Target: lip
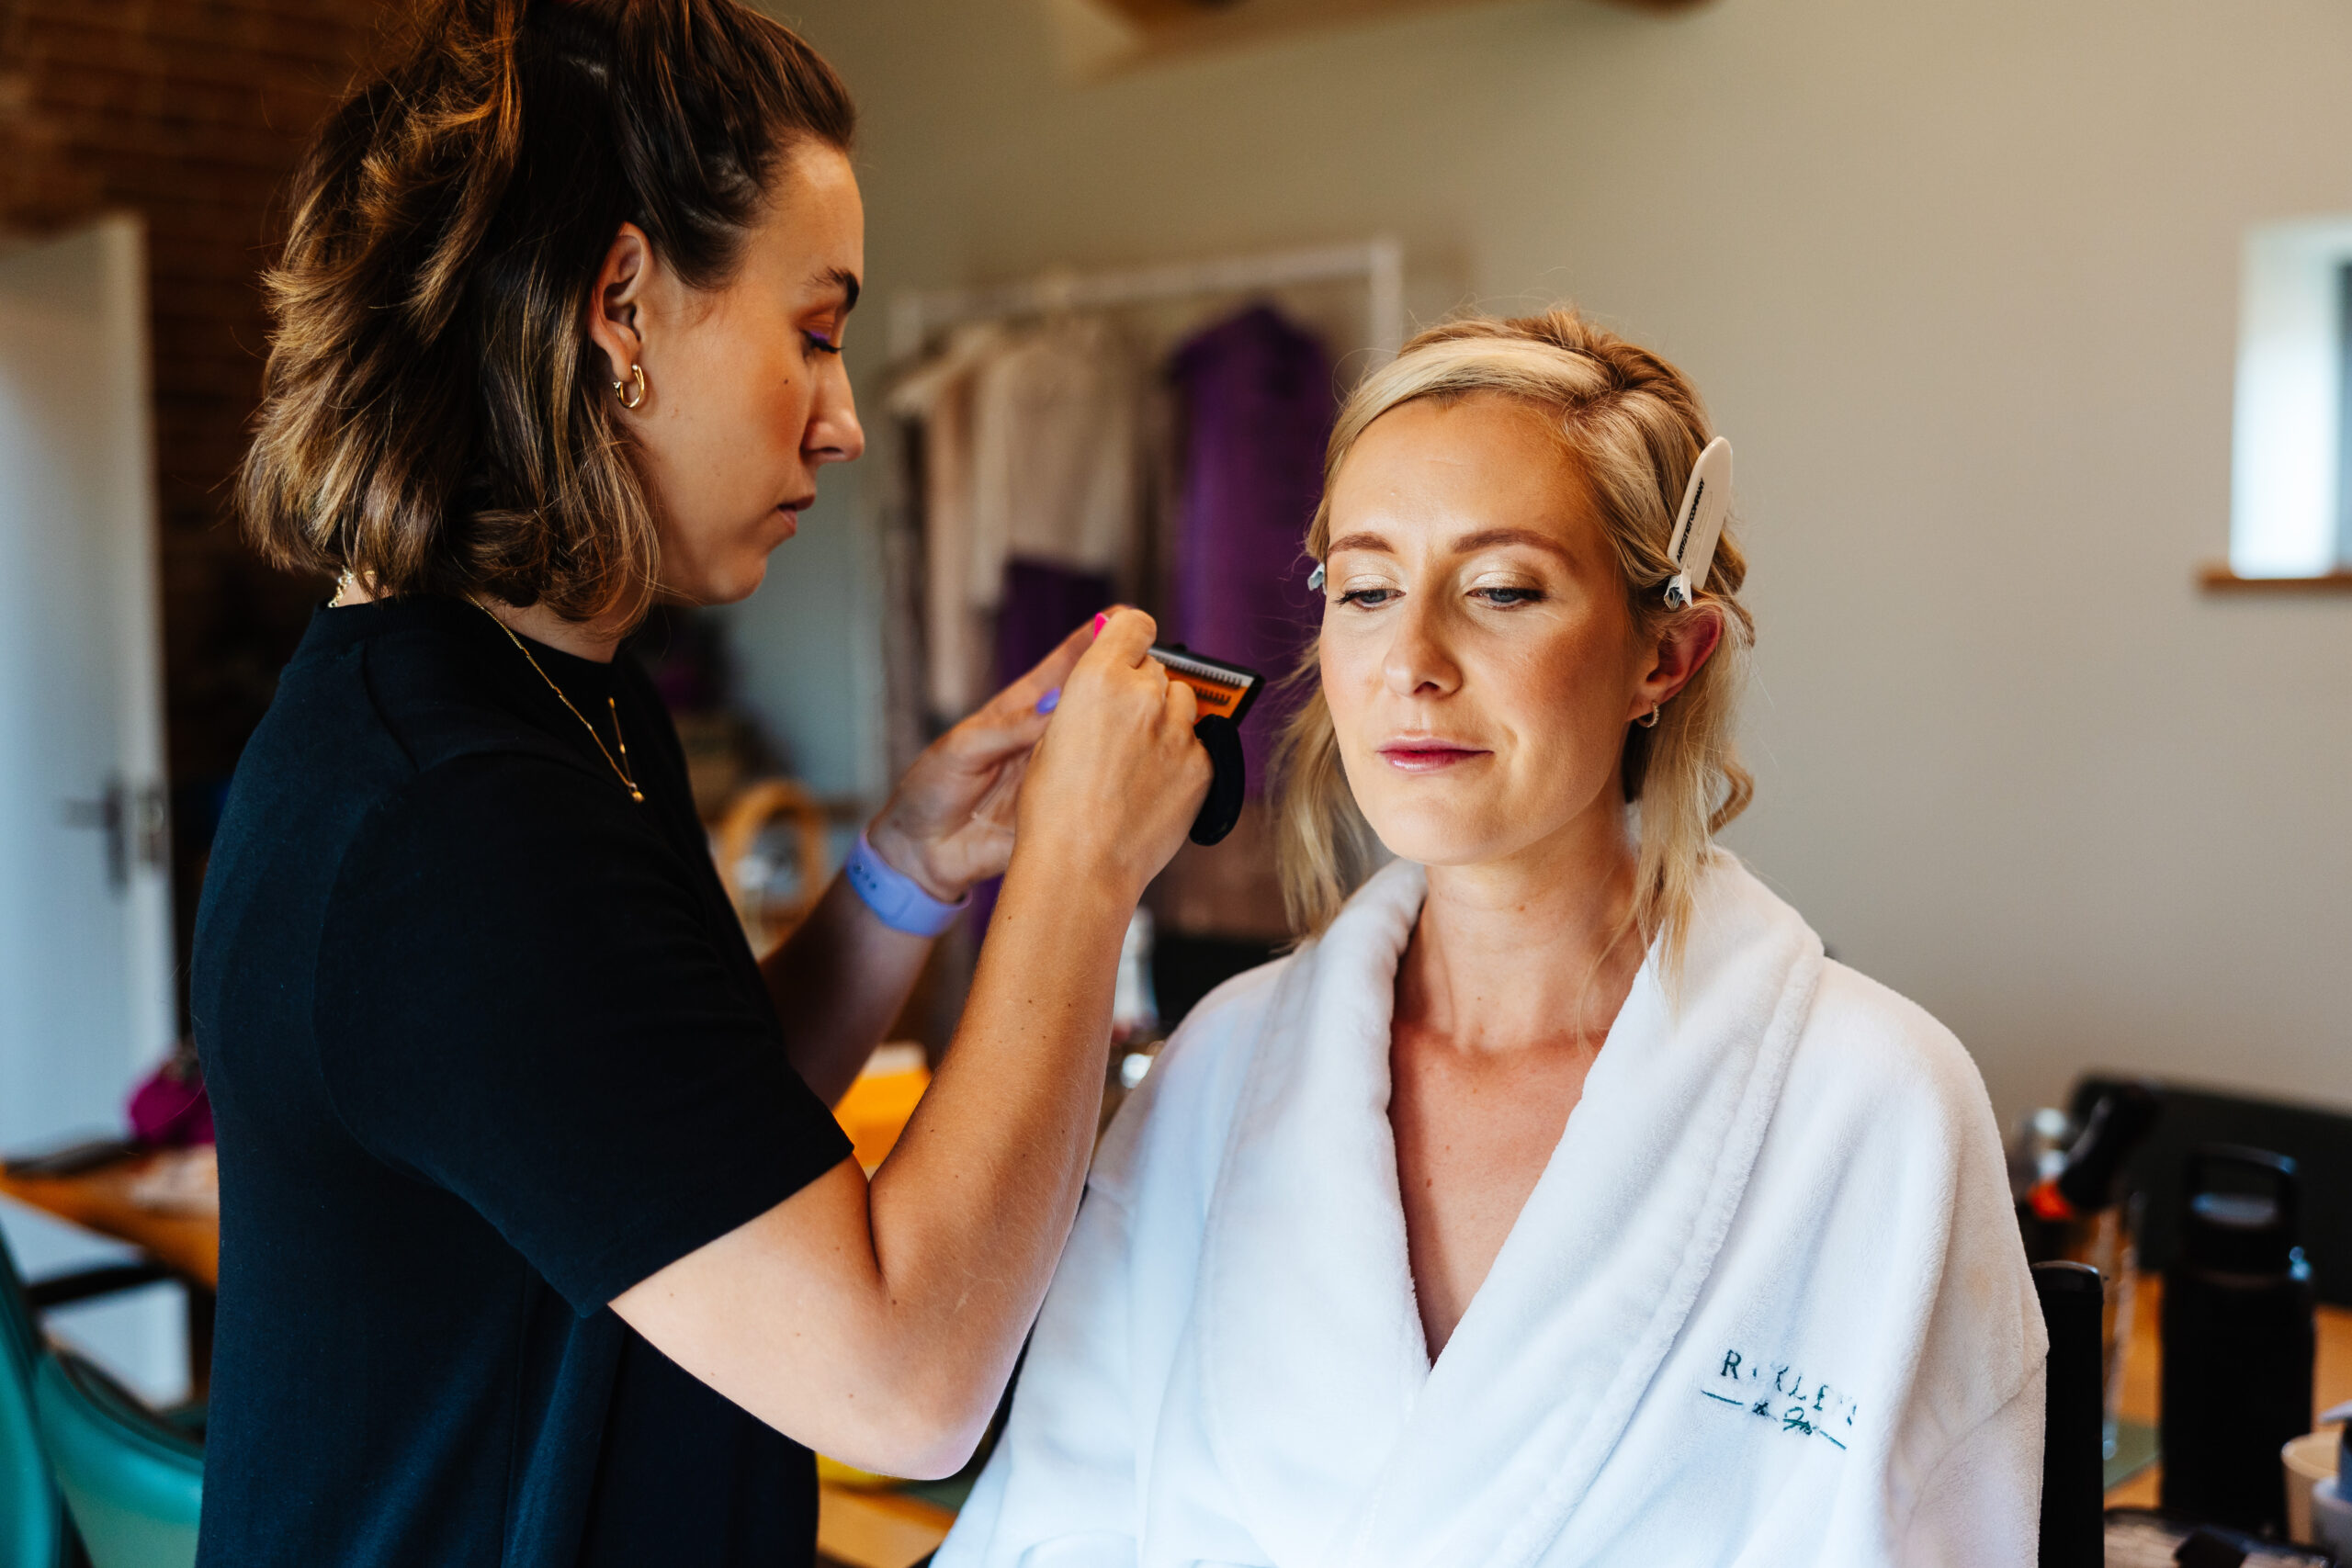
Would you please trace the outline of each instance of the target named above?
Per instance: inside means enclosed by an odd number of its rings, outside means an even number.
[[[782,538],[788,540],[797,535],[799,515],[804,509],[814,502],[814,496],[808,496],[780,502],[772,509],[772,514],[781,520],[783,525]]]
[[[1377,748],[1381,759],[1402,773],[1421,773],[1440,772],[1492,754],[1487,750],[1436,737],[1413,736],[1397,738]]]

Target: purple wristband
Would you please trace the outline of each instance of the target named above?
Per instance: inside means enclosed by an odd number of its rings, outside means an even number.
[[[917,882],[886,863],[873,848],[865,832],[862,830],[842,871],[864,903],[888,927],[904,933],[933,938],[945,931],[972,901],[969,892],[955,902],[944,902],[930,896]]]

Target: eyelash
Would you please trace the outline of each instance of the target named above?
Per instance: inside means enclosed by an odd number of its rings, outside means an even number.
[[[828,355],[840,355],[843,346],[818,333],[804,331],[802,334],[809,351]]]
[[[1523,604],[1541,602],[1545,596],[1541,589],[1513,587],[1493,587],[1474,591],[1474,595],[1486,598],[1491,608],[1509,609]],[[1372,596],[1390,594],[1394,590],[1382,588],[1347,591],[1339,596],[1339,603],[1363,608],[1378,608],[1378,604],[1371,602]]]

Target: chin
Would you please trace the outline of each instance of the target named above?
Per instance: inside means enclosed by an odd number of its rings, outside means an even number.
[[[733,578],[727,596],[717,603],[735,603],[750,597],[763,585],[767,572],[767,558],[763,556],[748,565]]]
[[[1516,846],[1513,838],[1480,815],[1432,808],[1427,804],[1419,804],[1411,807],[1365,811],[1366,819],[1382,844],[1394,855],[1425,865],[1455,866],[1476,864],[1503,857]]]
[[[766,556],[763,555],[703,574],[692,596],[692,602],[702,606],[735,604],[748,598],[763,585],[767,569]]]

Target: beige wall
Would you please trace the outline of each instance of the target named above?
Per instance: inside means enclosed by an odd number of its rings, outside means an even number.
[[[2252,222],[2352,209],[2352,13],[2335,0],[1973,0],[1970,5],[1729,0],[1668,20],[1560,0],[1473,8],[1080,86],[1057,80],[1040,7],[1026,0],[796,0],[794,17],[842,69],[864,104],[872,286],[892,288],[1395,231],[1406,238],[1421,311],[1572,297],[1692,370],[1737,446],[1761,653],[1747,735],[1760,794],[1731,840],[1850,963],[1925,1003],[1974,1049],[2004,1114],[2057,1094],[2081,1066],[2123,1066],[2352,1105],[2352,599],[2225,603],[2199,595],[2192,570],[2224,548],[2239,238]],[[869,662],[872,615],[844,641],[838,605],[874,581],[843,486],[741,619],[749,651]],[[871,731],[842,705],[780,697],[776,714],[816,773],[874,784]]]

